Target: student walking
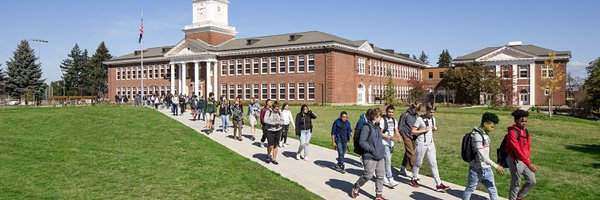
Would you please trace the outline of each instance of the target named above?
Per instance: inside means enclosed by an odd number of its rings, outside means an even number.
[[[198,118],[204,121],[205,119],[205,111],[204,113],[205,107],[205,101],[204,97],[201,97],[199,98],[198,107],[199,112],[198,110],[199,117]]]
[[[198,102],[197,96],[193,96],[190,102],[190,108],[192,111],[193,121],[196,121],[198,116],[199,100]]]
[[[296,116],[295,125],[296,129],[296,134],[300,139],[300,145],[297,152],[296,157],[297,160],[304,159],[305,161],[309,161],[308,156],[308,146],[310,142],[311,135],[313,127],[312,123],[312,119],[316,119],[317,117],[309,108],[306,104],[301,106],[301,110]],[[304,151],[304,155],[301,156],[302,151]]]
[[[271,99],[267,99],[265,103],[265,107],[262,108],[260,114],[260,119],[262,131],[263,135],[262,133],[261,142],[266,144],[264,145],[267,146],[267,143],[265,143],[266,137],[267,136],[266,134],[267,132],[265,128],[264,116],[267,111],[272,109],[273,102]]]
[[[352,137],[352,133],[351,124],[348,120],[348,115],[346,111],[341,111],[339,118],[334,121],[332,125],[331,133],[332,137],[332,144],[333,148],[337,150],[338,154],[337,163],[337,169],[340,173],[345,174],[345,165],[344,161],[345,157],[348,147],[348,142]]]
[[[267,133],[266,133],[268,144],[267,153],[268,157],[266,163],[272,163],[276,165],[278,164],[277,159],[278,148],[277,145],[280,140],[280,135],[283,128],[283,119],[280,112],[280,105],[276,102],[275,102],[272,109],[268,110],[265,114],[264,119]]]
[[[436,109],[434,103],[428,103],[426,107],[426,114],[422,116],[418,117],[414,124],[412,131],[413,135],[417,136],[415,149],[416,151],[416,159],[414,165],[412,169],[412,178],[409,185],[416,188],[421,186],[417,183],[419,171],[423,161],[424,157],[427,156],[433,177],[436,183],[436,191],[443,192],[450,188],[442,183],[441,179],[440,179],[437,165],[435,144],[433,138],[433,134],[437,129],[436,122],[434,116]]]
[[[235,102],[232,109],[233,126],[234,130],[233,132],[234,136],[234,138],[240,141],[242,141],[242,136],[243,116],[243,106],[241,102],[240,98],[236,98]]]
[[[487,189],[491,200],[497,200],[498,198],[497,190],[495,184],[492,168],[496,170],[499,174],[504,174],[504,168],[493,162],[489,157],[491,140],[489,133],[494,130],[494,126],[499,123],[499,119],[497,115],[492,113],[485,112],[482,117],[480,126],[473,129],[470,135],[473,149],[477,154],[473,160],[469,164],[467,184],[462,197],[463,200],[469,200],[472,194],[480,181]]]
[[[207,128],[209,129],[208,134],[212,133],[212,132],[214,129],[214,125],[213,120],[215,116],[216,108],[216,101],[214,97],[214,93],[212,92],[209,93],[209,97],[205,102],[205,106],[206,120]]]
[[[531,191],[536,184],[536,180],[535,173],[537,169],[536,165],[532,164],[530,160],[531,153],[530,148],[531,137],[526,127],[528,119],[529,113],[523,110],[516,110],[511,115],[513,116],[515,124],[512,126],[508,127],[508,133],[506,136],[506,145],[504,151],[508,153],[506,161],[511,173],[511,181],[509,193],[509,200],[521,200],[525,198],[527,194]],[[525,176],[525,183],[519,188],[522,176]]]
[[[249,105],[248,106],[248,117],[251,128],[251,131],[252,135],[251,140],[254,141],[256,137],[256,132],[257,118],[260,118],[260,112],[261,108],[258,102],[254,97],[252,97]]]
[[[173,97],[171,99],[172,105],[172,109],[173,115],[177,116],[179,111],[178,108],[179,103],[180,101],[179,96],[175,95],[173,95]]]
[[[386,107],[386,114],[384,115],[379,123],[379,125],[382,131],[382,142],[384,146],[385,154],[384,158],[385,164],[385,176],[383,179],[383,184],[388,187],[392,188],[398,185],[399,183],[395,181],[392,172],[392,156],[394,149],[394,141],[396,141],[400,138],[400,134],[398,128],[398,124],[394,117],[395,110],[394,106],[391,105]]]
[[[356,182],[353,187],[351,193],[352,198],[356,198],[359,194],[360,187],[361,187],[372,178],[375,173],[376,179],[375,183],[376,189],[376,200],[385,200],[382,194],[383,188],[383,180],[385,172],[384,154],[384,148],[382,140],[381,128],[376,123],[380,122],[382,111],[378,108],[374,109],[369,109],[366,114],[367,119],[367,123],[362,126],[360,132],[360,145],[365,151],[361,158],[363,163],[364,173]]]
[[[281,112],[282,117],[284,121],[283,126],[281,141],[279,143],[279,147],[286,147],[288,146],[287,141],[288,134],[290,123],[295,129],[295,124],[289,122],[294,122],[291,111],[290,111],[288,103],[284,103],[282,107],[283,108]]]
[[[399,126],[398,128],[401,134],[404,143],[405,151],[400,172],[401,175],[407,176],[406,170],[407,166],[412,168],[414,163],[415,157],[415,147],[412,132],[413,126],[418,116],[418,112],[419,112],[421,108],[421,104],[418,102],[414,102],[407,110],[406,112],[401,115],[399,121]]]
[[[229,124],[229,116],[231,115],[232,111],[232,109],[230,105],[229,99],[225,98],[223,99],[223,103],[220,107],[220,112],[222,123],[221,127],[222,127],[221,131],[226,133],[228,132]]]

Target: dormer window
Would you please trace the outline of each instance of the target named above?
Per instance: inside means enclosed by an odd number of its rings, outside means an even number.
[[[252,45],[261,40],[257,39],[247,39],[247,41],[246,45]]]
[[[293,35],[289,35],[289,40],[290,42],[298,40],[301,36],[302,38],[302,35],[298,35],[292,34]]]

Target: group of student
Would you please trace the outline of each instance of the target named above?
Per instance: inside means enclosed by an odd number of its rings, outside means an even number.
[[[424,113],[421,112],[421,103],[415,102],[395,120],[395,106],[387,106],[385,112],[378,108],[370,109],[359,117],[353,132],[347,112],[342,111],[332,124],[331,133],[332,147],[338,151],[337,171],[345,173],[344,159],[350,141],[354,143],[354,152],[361,156],[364,173],[355,183],[349,194],[354,198],[358,197],[360,188],[375,175],[376,199],[381,200],[385,199],[382,194],[384,185],[392,189],[399,184],[392,175],[392,158],[395,143],[403,143],[405,151],[399,175],[407,176],[407,168],[412,170],[409,185],[416,188],[421,187],[419,171],[426,156],[436,185],[436,191],[444,192],[450,188],[442,183],[437,165],[434,135],[438,134],[437,122],[434,116],[437,109],[434,103],[426,104]],[[318,116],[304,104],[294,118],[287,103],[281,104],[268,98],[262,108],[256,99],[252,98],[247,108],[246,117],[244,115],[242,101],[238,96],[230,106],[229,100],[222,96],[217,100],[212,92],[206,100],[193,97],[189,104],[192,111],[193,120],[201,119],[206,121],[207,135],[214,131],[214,119],[219,115],[222,120],[222,131],[227,133],[230,115],[233,120],[233,138],[242,141],[242,130],[244,118],[249,120],[251,134],[249,137],[252,141],[256,140],[256,127],[260,122],[262,130],[261,142],[265,144],[267,152],[266,163],[279,164],[277,158],[279,148],[287,147],[288,132],[290,124],[299,138],[300,142],[295,159],[309,161],[309,147],[313,126],[313,120]],[[462,198],[468,200],[480,182],[486,187],[492,200],[498,199],[492,169],[501,174],[505,173],[504,167],[509,167],[511,176],[510,195],[509,199],[514,200],[524,199],[527,194],[536,184],[535,173],[538,169],[530,160],[530,135],[526,128],[527,124],[528,112],[523,110],[517,110],[512,113],[515,124],[508,127],[506,136],[497,153],[506,155],[499,159],[497,164],[489,156],[491,140],[489,135],[499,122],[498,115],[487,112],[483,114],[480,125],[472,129],[465,137],[469,143],[468,147],[473,155],[471,159],[465,160],[469,164],[466,188]],[[171,102],[177,110],[176,96],[172,96]],[[527,181],[519,188],[522,176]]]

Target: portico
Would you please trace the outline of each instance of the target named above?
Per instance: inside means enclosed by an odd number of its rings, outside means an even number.
[[[207,97],[208,93],[212,92],[218,97],[218,76],[216,68],[217,64],[216,55],[208,53],[183,53],[182,51],[168,52],[167,55],[172,54],[169,56],[170,62],[170,89],[172,95],[181,94],[190,96],[194,95]],[[176,50],[177,48],[172,49]]]

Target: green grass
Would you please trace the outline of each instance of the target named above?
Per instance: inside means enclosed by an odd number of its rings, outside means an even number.
[[[538,113],[531,113],[528,123],[528,128],[532,136],[532,162],[537,165],[539,170],[536,174],[538,184],[527,197],[531,199],[593,199],[600,196],[598,188],[600,184],[600,123],[573,118],[558,116],[551,118]],[[439,108],[436,116],[439,130],[434,137],[436,143],[438,166],[442,180],[462,185],[466,185],[468,165],[460,158],[460,148],[463,135],[479,124],[483,113],[487,111],[493,112],[499,115],[501,120],[492,133],[492,148],[491,158],[495,160],[496,156],[495,150],[500,144],[507,130],[506,128],[514,123],[509,112],[490,110],[483,108]],[[310,108],[318,115],[318,119],[314,121],[314,131],[312,136],[311,143],[324,147],[331,148],[330,130],[332,122],[336,119],[341,111],[347,111],[353,126],[361,113],[365,112],[370,107],[352,106],[333,107],[329,106],[311,106]],[[500,196],[507,197],[510,179],[510,174],[501,175],[495,174],[496,182]],[[402,158],[404,152],[402,144],[396,146],[393,158],[393,167],[400,167]],[[424,161],[421,173],[427,175],[431,175],[427,161]],[[407,107],[398,107],[394,118],[398,119],[400,113],[405,111]],[[293,115],[299,111],[299,107],[295,106],[291,108]]]
[[[127,107],[95,107],[91,108],[21,108],[0,110],[0,199],[198,199],[320,199],[316,195],[306,190],[301,186],[282,177],[212,141],[189,128],[151,109]]]

